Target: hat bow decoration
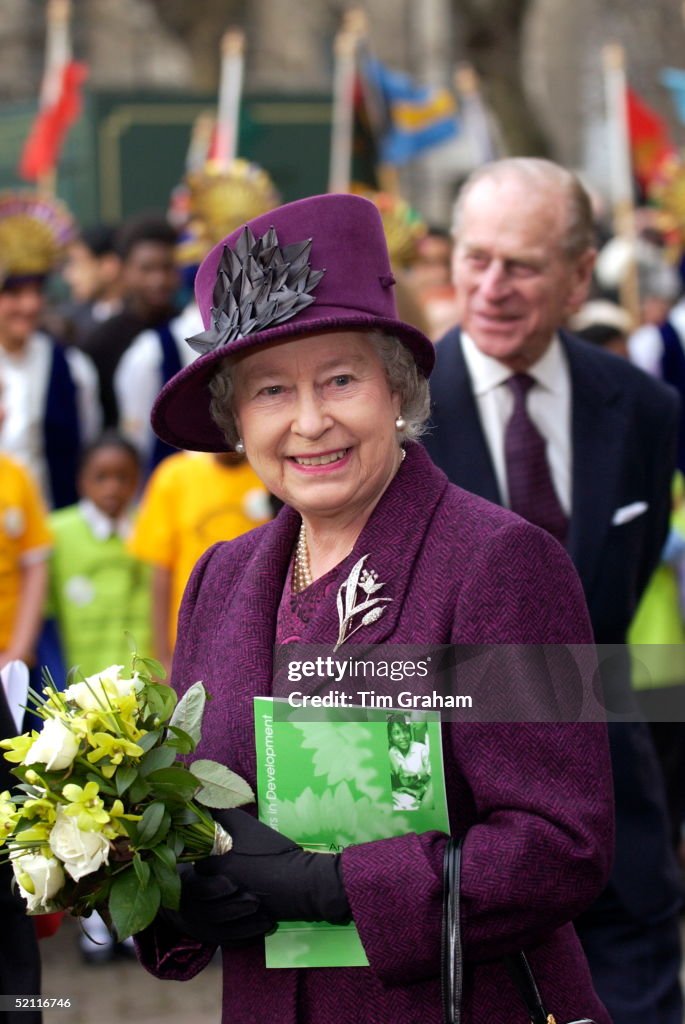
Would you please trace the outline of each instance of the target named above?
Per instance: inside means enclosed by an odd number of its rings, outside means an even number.
[[[234,249],[224,246],[217,271],[211,311],[211,328],[186,340],[193,349],[203,355],[245,336],[286,321],[315,302],[312,294],[326,270],[312,270],[309,261],[312,238],[280,248],[276,230],[272,227],[257,240],[247,225],[237,241]]]

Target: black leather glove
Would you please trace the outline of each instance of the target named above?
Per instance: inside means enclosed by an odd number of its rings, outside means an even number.
[[[204,861],[219,861],[221,873],[242,889],[257,896],[263,910],[276,920],[326,921],[337,924],[349,923],[351,912],[342,881],[340,855],[307,852],[295,843],[241,809],[213,812],[215,818],[233,838],[233,848],[229,853]]]
[[[180,932],[205,943],[226,946],[242,944],[271,932],[276,928],[276,920],[265,910],[256,896],[243,890],[237,883],[221,871],[221,857],[212,857],[198,861],[194,864],[181,864],[178,869],[181,879],[181,898],[178,912],[163,907],[159,916],[162,921]]]

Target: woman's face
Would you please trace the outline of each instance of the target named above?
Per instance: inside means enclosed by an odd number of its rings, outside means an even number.
[[[282,342],[238,356],[233,369],[235,419],[250,463],[270,491],[300,512],[306,520],[343,518],[347,522],[369,514],[399,467],[401,455],[394,422],[400,411],[400,395],[391,393],[382,361],[367,336],[358,332],[337,332]]]
[[[409,731],[398,723],[393,723],[390,730],[390,735],[391,743],[398,748],[401,752],[405,752],[409,749],[410,743],[410,735]]]

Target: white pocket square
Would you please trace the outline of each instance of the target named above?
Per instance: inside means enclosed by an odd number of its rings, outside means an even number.
[[[622,525],[638,517],[648,510],[648,503],[641,501],[637,501],[617,509],[614,513],[611,521],[612,525]]]

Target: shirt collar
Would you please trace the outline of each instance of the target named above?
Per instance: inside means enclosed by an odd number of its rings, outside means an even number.
[[[114,521],[93,504],[89,499],[82,499],[79,503],[79,508],[84,519],[97,540],[104,541],[113,536],[117,536],[123,540],[127,539],[131,533],[132,523],[130,516],[127,512]]]
[[[479,350],[472,338],[466,332],[461,333],[463,354],[475,394],[480,396],[498,387],[513,375],[512,370],[503,363]],[[568,372],[562,346],[559,337],[555,334],[550,344],[538,361],[528,368],[527,373],[534,378],[537,383],[552,393],[560,393],[563,389],[563,382]]]

